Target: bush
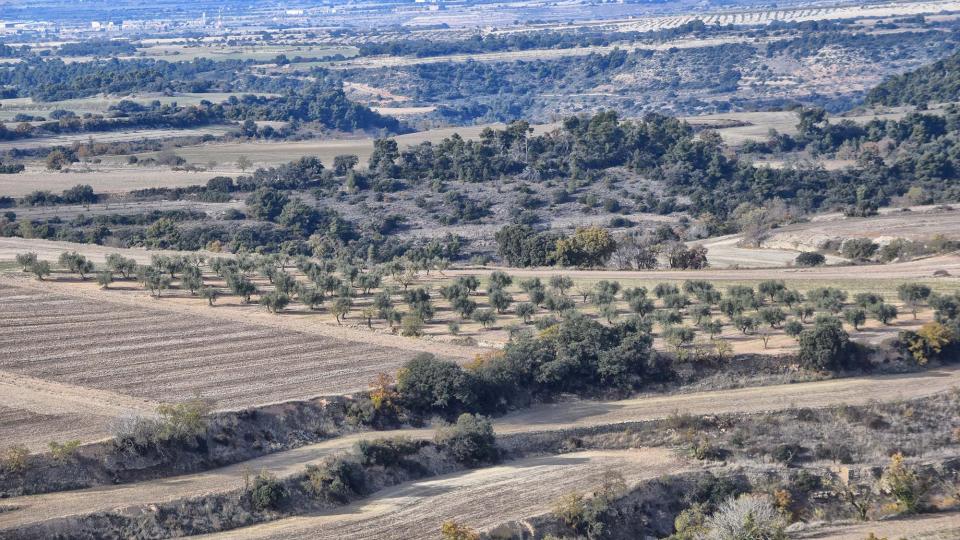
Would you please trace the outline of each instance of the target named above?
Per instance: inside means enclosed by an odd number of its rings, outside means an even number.
[[[869,239],[863,238],[856,238],[845,241],[841,249],[841,254],[845,257],[857,261],[866,261],[872,258],[879,248],[878,244]]]
[[[769,497],[760,495],[746,494],[734,499],[732,498],[721,504],[717,511],[707,520],[706,527],[709,532],[704,538],[712,540],[736,540],[743,539],[772,540],[785,539],[785,531],[786,524],[782,515],[774,506]]]
[[[7,447],[0,455],[0,468],[7,471],[16,473],[25,470],[28,463],[29,451],[27,447],[20,444]]]
[[[826,259],[824,255],[814,252],[802,252],[796,257],[795,262],[796,265],[802,267],[813,267],[820,266],[826,263]]]
[[[62,443],[51,441],[48,445],[52,456],[56,461],[65,462],[76,454],[81,444],[81,440],[72,440]]]
[[[307,479],[305,487],[314,497],[340,503],[348,502],[351,497],[365,493],[366,489],[366,477],[363,469],[358,463],[342,459],[337,459],[322,466],[307,465]]]
[[[281,482],[264,470],[255,477],[252,485],[249,489],[249,495],[251,504],[256,511],[275,510],[287,495],[287,491]]]
[[[406,438],[396,438],[394,439],[386,439],[362,440],[357,443],[356,448],[361,457],[361,464],[365,466],[373,465],[387,467],[402,464],[405,457],[415,454],[428,442],[424,441],[416,441]]]
[[[454,521],[445,521],[441,527],[441,538],[444,540],[479,540],[481,537],[478,532],[471,528]]]
[[[498,459],[499,454],[492,425],[489,420],[482,416],[466,413],[459,416],[455,425],[439,430],[436,436],[436,443],[448,450],[455,460],[469,467],[485,463],[493,463]]]
[[[421,317],[415,314],[408,313],[403,316],[400,323],[401,329],[401,335],[408,337],[418,337],[422,336],[424,323]]]

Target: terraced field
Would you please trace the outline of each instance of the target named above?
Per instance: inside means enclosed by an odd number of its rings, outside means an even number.
[[[196,393],[216,401],[222,409],[330,393],[341,393],[364,388],[377,372],[399,366],[399,360],[411,356],[398,349],[388,349],[359,342],[333,339],[248,324],[158,310],[139,309],[111,303],[97,303],[52,292],[0,284],[0,369],[56,382],[111,391],[161,401],[187,400]]]
[[[351,339],[278,327],[239,320],[245,315],[237,312],[237,318],[206,317],[195,313],[107,301],[19,283],[24,280],[0,279],[0,391],[0,414],[11,421],[0,423],[0,440],[22,442],[36,449],[67,434],[89,440],[107,436],[109,423],[125,414],[149,414],[159,402],[171,402],[199,396],[214,400],[217,408],[225,409],[362,390],[380,371],[393,372],[417,351],[385,346],[382,341]],[[78,413],[89,418],[62,435],[57,429],[70,424]]]

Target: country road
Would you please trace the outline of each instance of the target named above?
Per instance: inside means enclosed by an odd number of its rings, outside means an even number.
[[[613,402],[577,401],[536,407],[497,419],[493,424],[499,434],[548,431],[665,418],[677,412],[704,415],[736,412],[753,413],[790,409],[796,407],[823,407],[841,404],[865,404],[872,401],[886,402],[928,396],[960,386],[960,368],[942,368],[914,374],[858,377],[817,382],[659,396],[648,396]],[[280,477],[300,472],[304,466],[350,448],[358,439],[403,436],[428,438],[434,435],[430,429],[375,432],[346,436],[288,451],[280,452],[213,471],[125,485],[99,487],[82,490],[7,499],[1,505],[15,508],[0,513],[0,531],[55,518],[165,502],[210,493],[223,492],[242,487],[246,472],[265,470]]]

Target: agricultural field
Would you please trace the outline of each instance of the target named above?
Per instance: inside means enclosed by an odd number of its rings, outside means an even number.
[[[882,244],[888,243],[894,239],[903,239],[911,241],[928,241],[938,237],[948,240],[960,240],[960,209],[927,207],[913,209],[909,208],[888,212],[883,215],[866,218],[819,219],[805,224],[789,225],[775,231],[763,243],[764,247],[773,248],[801,250],[817,250],[829,245],[838,245],[848,238],[868,238]]]
[[[235,174],[241,171],[228,163],[213,170],[208,169],[192,171],[182,170],[172,170],[168,167],[141,167],[104,164],[77,165],[68,171],[52,171],[39,164],[29,166],[23,173],[14,175],[0,175],[0,192],[6,196],[21,197],[38,190],[48,190],[56,192],[68,189],[79,184],[90,185],[97,193],[116,194],[123,194],[134,190],[161,187],[185,187],[203,184],[214,174]]]
[[[365,166],[373,150],[374,137],[334,138],[314,140],[283,142],[207,143],[199,146],[175,148],[174,153],[192,163],[203,164],[211,161],[224,165],[235,164],[241,156],[245,156],[257,167],[270,167],[290,162],[305,156],[316,156],[325,164],[332,164],[336,155],[351,154],[358,156],[360,168]],[[502,128],[504,124],[494,123],[474,126],[438,128],[392,137],[401,148],[425,142],[437,143],[457,133],[465,139],[477,138],[485,128]],[[535,133],[541,133],[553,128],[553,124],[534,126]],[[155,157],[157,153],[138,153],[139,158]]]
[[[144,297],[119,302],[69,286],[52,290],[16,279],[3,278],[0,295],[5,320],[0,331],[0,347],[3,351],[0,384],[11,390],[0,403],[12,423],[3,425],[4,440],[27,440],[35,447],[68,433],[91,440],[109,435],[108,426],[122,415],[151,413],[157,402],[188,399],[197,395],[213,401],[218,408],[227,409],[360,390],[381,371],[393,371],[415,353],[388,345],[388,341],[364,336],[364,332],[322,327],[310,329],[277,327],[236,309],[227,317],[201,315],[193,309],[171,309]],[[57,436],[57,428],[82,413],[85,421]],[[389,343],[400,344],[405,340],[393,338]],[[431,349],[426,343],[415,348]]]

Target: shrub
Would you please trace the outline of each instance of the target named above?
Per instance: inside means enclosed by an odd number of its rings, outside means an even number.
[[[746,494],[735,499],[731,498],[722,504],[706,522],[707,534],[704,538],[711,540],[738,540],[742,539],[771,540],[785,539],[785,531],[786,524],[782,515],[775,507],[769,497],[760,495]]]
[[[408,337],[418,337],[422,336],[424,324],[423,319],[415,314],[408,313],[403,316],[400,321],[401,331],[401,335]]]
[[[478,532],[471,528],[451,520],[443,523],[441,527],[441,537],[445,540],[478,540],[481,538]]]
[[[455,425],[438,431],[436,437],[437,444],[447,449],[455,460],[469,467],[485,463],[495,462],[499,456],[492,425],[489,420],[482,416],[466,413],[459,416]]]
[[[208,415],[212,408],[210,403],[199,399],[195,399],[186,402],[175,404],[163,404],[158,407],[157,411],[160,417],[157,435],[161,441],[174,440],[184,441],[203,435],[207,429],[208,421]]]
[[[931,322],[924,325],[914,333],[906,333],[906,340],[908,349],[916,362],[920,365],[924,365],[932,358],[936,357],[942,352],[944,348],[951,344],[954,338],[953,334],[949,328],[941,323],[937,322]]]
[[[878,244],[867,238],[855,238],[844,241],[841,251],[842,255],[847,258],[857,261],[866,261],[873,257],[879,248]]]
[[[263,511],[276,509],[287,495],[287,492],[283,484],[272,475],[263,470],[255,478],[249,489],[249,495],[251,504],[256,511]]]
[[[802,267],[813,267],[820,266],[826,263],[826,259],[824,255],[814,252],[802,252],[796,257],[795,262],[796,265]]]
[[[52,457],[59,462],[65,462],[76,454],[81,444],[81,440],[71,440],[63,443],[59,443],[55,441],[48,442],[48,444]]]
[[[901,509],[905,513],[915,513],[921,510],[930,487],[917,471],[906,463],[903,454],[899,453],[893,455],[881,478],[881,486],[884,492],[894,497]]]
[[[429,444],[425,441],[415,441],[407,438],[381,439],[370,440],[364,439],[356,443],[356,448],[360,456],[361,464],[365,466],[373,465],[387,467],[401,464],[404,458],[417,453],[424,445]]]
[[[28,463],[29,451],[27,447],[21,444],[18,444],[7,447],[0,455],[0,468],[13,473],[22,471],[26,468]]]
[[[321,466],[313,465],[307,465],[307,480],[304,486],[314,497],[340,503],[348,502],[355,495],[363,494],[366,490],[366,477],[363,469],[358,463],[343,459],[337,459]]]

